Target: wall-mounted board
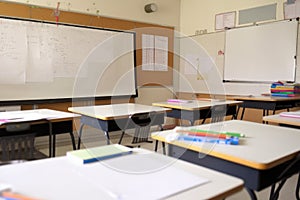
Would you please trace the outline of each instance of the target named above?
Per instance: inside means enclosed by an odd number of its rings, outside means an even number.
[[[223,82],[225,70],[228,70],[225,65],[228,54],[232,53],[228,47],[228,42],[226,38],[227,31],[230,31],[244,29],[248,29],[249,27],[239,28],[223,31],[200,35],[185,37],[179,39],[181,46],[185,47],[181,50],[181,56],[184,55],[190,54],[191,63],[195,64],[196,58],[200,58],[204,51],[198,52],[189,47],[187,40],[197,44],[198,48],[203,48],[207,53],[215,64],[215,67],[219,73],[212,77],[212,86],[208,87],[208,80],[203,76],[199,78],[199,75],[195,69],[191,71],[189,70],[192,65],[187,65],[185,61],[181,62],[180,69],[181,75],[179,81],[179,92],[215,94],[242,95],[259,95],[270,92],[270,79],[266,82],[265,78],[272,77],[277,73],[273,67],[272,70],[263,71],[256,69],[256,72],[260,71],[259,74],[264,79],[257,80],[258,75],[254,76],[250,82],[248,79],[238,82],[234,81],[230,82]],[[297,23],[292,22],[292,35],[288,36],[293,38],[290,44],[294,50],[290,53],[291,57],[286,60],[291,63],[291,65],[283,67],[281,73],[286,75],[288,72],[293,81],[296,73],[295,79],[296,83],[300,81],[300,67],[296,67],[295,62],[299,65],[299,51],[297,51],[297,59],[294,58],[295,48],[299,49],[300,45],[299,41],[295,40],[295,37],[299,37],[299,30],[293,28],[297,27]],[[248,70],[245,66],[248,62],[252,63],[258,64],[258,60],[250,57],[247,63],[240,59],[241,64],[236,66],[238,70]],[[236,55],[231,54],[233,61],[239,60],[239,55],[244,49],[242,43],[244,42],[236,43],[238,53]],[[270,52],[270,45],[264,48],[264,43],[259,44],[259,50],[261,55],[267,55],[262,49],[268,48]],[[278,77],[274,80],[288,80],[287,78]],[[272,22],[263,25],[272,25],[281,22]],[[278,57],[283,58],[277,54],[276,57],[272,55],[272,59],[278,59]],[[274,34],[275,30],[267,35],[270,37]],[[291,40],[291,38],[284,38],[279,38],[283,40]],[[203,60],[200,64],[205,65],[205,59]],[[236,69],[230,71],[235,75]],[[248,77],[248,71],[244,76]],[[281,23],[288,23],[290,22],[283,21]],[[282,53],[286,56],[286,51]],[[284,45],[282,51],[285,51]],[[247,33],[248,37],[252,36]],[[227,49],[225,49],[225,45],[227,45]],[[230,38],[233,40],[236,38]],[[266,73],[262,75],[263,72]]]
[[[291,21],[282,21],[246,27],[233,29],[226,31],[225,59],[224,68],[224,80],[227,81],[264,82],[268,83],[280,80],[295,82],[297,40],[298,22],[296,19]]]
[[[76,88],[80,91],[86,91],[86,93],[79,92],[73,93],[74,86],[68,83],[70,78],[60,76],[53,78],[56,83],[49,84],[45,83],[51,76],[39,83],[28,82],[25,84],[33,90],[27,91],[20,89],[16,89],[22,84],[0,84],[1,91],[8,91],[0,95],[0,104],[4,105],[11,104],[29,104],[52,103],[72,101],[73,95],[80,97],[90,93],[99,94],[97,99],[108,98],[112,95],[116,96],[126,94],[125,98],[136,95],[136,90],[132,92],[133,81],[129,81],[129,86],[123,83],[126,78],[133,76],[132,69],[127,64],[126,76],[122,76],[121,82],[115,80],[125,71],[116,70],[116,66],[135,62],[136,66],[136,81],[138,86],[142,86],[148,83],[156,83],[156,85],[173,85],[173,74],[171,69],[166,73],[155,72],[149,73],[139,70],[142,62],[141,47],[141,38],[143,33],[149,33],[149,30],[152,30],[151,34],[156,34],[167,36],[169,41],[169,62],[168,64],[171,68],[173,64],[173,56],[172,52],[173,46],[174,27],[170,27],[132,21],[92,15],[67,11],[60,11],[59,20],[59,24],[65,24],[56,27],[56,19],[53,9],[34,6],[27,4],[23,4],[7,2],[0,2],[0,16],[11,18],[15,18],[32,21],[37,21],[39,25],[45,25],[49,22],[52,23],[54,29],[62,29],[66,24],[77,26],[76,30],[90,28],[82,32],[93,32],[89,29],[99,29],[101,33],[105,30],[110,36],[112,32],[119,36],[121,31],[125,31],[124,37],[118,37],[113,44],[122,46],[122,43],[116,44],[121,39],[131,40],[135,37],[134,43],[130,43],[129,48],[136,47],[134,55],[129,53],[120,57],[119,59],[114,60],[110,64],[114,66],[111,71],[107,70],[105,73],[115,74],[109,78],[103,79],[98,84],[105,90],[101,91],[94,91],[96,86],[92,87],[81,85],[79,79],[87,82],[98,81],[96,76],[102,72],[92,73],[92,79],[87,79],[83,80],[87,72],[84,70],[77,70],[81,73],[75,81]],[[98,60],[89,63],[81,64],[85,66],[88,65],[92,68],[96,66],[95,63],[99,64],[102,60],[92,55],[91,56]],[[114,82],[120,86],[118,91],[113,85],[106,84]],[[42,79],[35,74],[31,74],[31,79]],[[73,50],[77,52],[80,50],[78,42]],[[155,32],[155,28],[166,31]],[[120,52],[114,52],[114,55],[122,53],[122,47]],[[105,42],[106,47],[113,43]],[[37,52],[36,50],[25,50],[29,52]],[[135,60],[127,59],[133,55]],[[71,72],[68,76],[74,75],[75,72]],[[107,48],[106,54],[112,49]],[[83,55],[74,56],[77,59]],[[59,75],[58,71],[53,74]],[[72,38],[77,36],[70,35]],[[104,83],[107,87],[103,87]],[[65,26],[71,29],[70,26]],[[85,42],[87,38],[83,39]]]
[[[90,97],[133,96],[136,95],[135,60],[135,33],[105,29],[92,28],[80,26],[67,25],[15,19],[0,18],[0,62],[2,63],[0,67],[0,81],[1,101],[20,100],[27,100]]]

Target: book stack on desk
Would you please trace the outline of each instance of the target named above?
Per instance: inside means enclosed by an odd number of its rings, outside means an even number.
[[[287,97],[291,97],[300,96],[300,84],[297,83],[291,84],[280,82],[273,82],[271,86],[271,96]]]
[[[118,144],[114,144],[110,145],[102,146],[72,151],[67,152],[67,157],[71,160],[81,164],[85,164],[95,162],[112,158],[124,155],[130,154],[132,153],[132,149]]]

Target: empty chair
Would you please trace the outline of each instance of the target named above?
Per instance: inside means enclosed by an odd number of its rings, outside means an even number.
[[[15,123],[9,123],[5,124],[5,131],[1,132],[0,141],[0,150],[1,160],[2,164],[7,164],[11,163],[10,161],[16,162],[17,161],[33,160],[33,159],[45,157],[42,153],[35,151],[35,132],[31,128],[31,122],[17,122]]]
[[[211,122],[211,123],[220,122],[220,121],[224,121],[225,117],[226,117],[227,107],[225,104],[223,105],[215,105],[211,107],[209,113],[208,111],[207,116],[203,119],[202,124],[204,124],[204,123],[209,116],[210,114]]]
[[[124,128],[122,132],[122,134],[119,141],[119,144],[121,144],[123,137],[125,133],[126,129],[134,128],[135,129],[134,132],[132,143],[147,142],[153,142],[148,140],[149,135],[151,126],[153,124],[156,115],[155,112],[147,112],[145,113],[138,113],[131,115],[130,115]]]
[[[18,135],[18,134],[10,136],[6,136],[0,137],[1,161],[5,162],[9,161],[20,160],[32,160],[34,157],[34,148],[35,134],[33,133],[31,134]]]
[[[226,115],[227,107],[226,105],[215,105],[211,107],[211,123],[213,123],[217,122],[224,121]]]

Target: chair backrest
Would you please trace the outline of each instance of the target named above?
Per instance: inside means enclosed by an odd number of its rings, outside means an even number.
[[[140,126],[142,127],[150,125],[151,121],[151,118],[150,113],[136,113],[138,114],[134,114],[129,117],[129,119],[131,119],[135,126]]]
[[[220,122],[220,121],[224,121],[224,119],[226,115],[227,110],[227,106],[225,104],[223,105],[215,105],[211,107],[211,123]]]
[[[144,113],[137,113],[130,116],[125,127],[125,130],[133,125],[135,129],[134,137],[132,143],[143,142],[148,142],[148,139],[151,126],[154,122],[156,118],[156,113],[154,112],[146,112]]]
[[[23,160],[30,160],[34,158],[34,150],[35,134],[33,133],[31,134],[18,135],[6,136],[0,137],[1,160],[2,161]]]
[[[19,122],[17,123],[10,123],[6,124],[6,129],[7,135],[5,136],[1,136],[0,139],[1,161],[22,160],[30,160],[34,158],[34,149],[35,133],[32,132],[30,123],[23,122]]]

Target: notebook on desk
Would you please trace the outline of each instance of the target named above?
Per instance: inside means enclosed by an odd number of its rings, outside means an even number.
[[[132,153],[132,149],[118,144],[111,144],[113,145],[109,145],[91,148],[78,150],[72,151],[67,152],[67,157],[71,160],[78,163],[83,164],[92,163],[90,162],[95,162],[112,158],[125,155],[130,154]]]

